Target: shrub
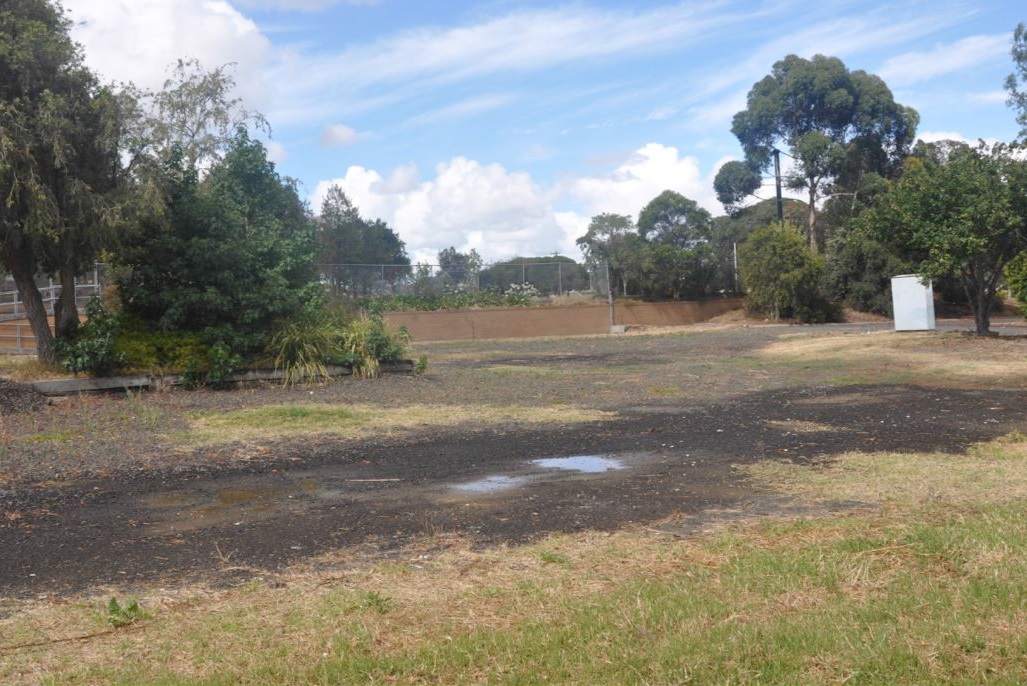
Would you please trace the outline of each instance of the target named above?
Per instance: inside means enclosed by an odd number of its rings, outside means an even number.
[[[911,273],[913,267],[883,245],[869,237],[862,231],[855,229],[839,236],[829,242],[829,256],[826,263],[825,287],[832,298],[855,310],[892,316],[892,304],[890,288],[891,278],[897,275]]]
[[[396,329],[383,320],[380,315],[365,315],[352,321],[345,329],[341,351],[353,368],[354,375],[363,378],[376,378],[380,372],[380,363],[394,361],[400,358],[407,350],[409,343],[409,335],[405,328]]]
[[[116,340],[119,328],[119,319],[118,315],[105,309],[99,297],[93,297],[86,306],[87,322],[80,328],[76,337],[71,341],[59,340],[55,342],[55,351],[67,370],[76,373],[88,373],[96,375],[109,374],[125,365],[125,356],[116,349]]]
[[[275,368],[283,371],[283,383],[287,385],[329,377],[326,363],[336,361],[343,346],[345,328],[333,318],[316,318],[312,316],[305,316],[296,320],[290,321],[281,326],[272,337],[267,350],[274,360]]]
[[[756,231],[740,248],[740,271],[751,306],[773,319],[796,318],[806,322],[837,320],[838,316],[837,308],[831,305],[820,290],[824,267],[823,259],[808,248],[802,231],[797,226],[775,224]]]
[[[121,327],[116,340],[116,350],[125,356],[125,368],[153,373],[180,372],[196,366],[198,361],[206,361],[209,351],[198,333],[179,331],[163,332],[154,330],[152,324],[148,324],[136,317],[123,314]]]

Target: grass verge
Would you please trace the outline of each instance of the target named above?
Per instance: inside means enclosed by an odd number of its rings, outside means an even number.
[[[762,485],[813,501],[854,498],[880,502],[879,510],[823,518],[738,521],[696,539],[678,540],[642,529],[552,537],[529,547],[477,551],[458,539],[434,538],[429,545],[444,552],[407,551],[407,558],[374,566],[346,566],[344,553],[282,575],[228,591],[191,590],[143,598],[149,618],[91,639],[15,648],[14,644],[100,632],[105,627],[105,599],[63,605],[31,604],[0,621],[0,681],[7,683],[618,683],[1022,683],[1027,677],[1027,516],[1027,438],[1015,435],[977,447],[966,455],[849,453],[813,467],[764,463],[743,470]]]
[[[568,405],[536,407],[518,406],[501,407],[446,405],[412,405],[396,408],[386,408],[368,405],[296,404],[267,406],[228,412],[196,414],[193,418],[189,432],[178,438],[188,444],[208,444],[241,440],[270,439],[305,434],[331,434],[349,437],[386,434],[429,427],[453,426],[468,422],[479,424],[530,423],[559,424],[608,420],[614,417],[614,413],[573,407]]]

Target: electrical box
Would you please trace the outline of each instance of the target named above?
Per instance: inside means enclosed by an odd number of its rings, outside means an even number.
[[[896,331],[911,331],[932,330],[936,329],[935,320],[933,288],[929,282],[925,284],[920,281],[920,277],[916,275],[899,275],[891,279],[894,316],[894,326]]]

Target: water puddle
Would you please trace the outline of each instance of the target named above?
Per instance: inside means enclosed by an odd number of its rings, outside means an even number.
[[[471,494],[490,494],[515,488],[535,482],[560,478],[560,472],[576,472],[584,474],[600,474],[609,471],[626,469],[627,465],[623,460],[596,455],[579,455],[574,456],[534,459],[527,463],[526,473],[521,475],[492,475],[475,481],[449,485],[450,490]]]
[[[625,469],[626,465],[622,460],[594,455],[583,455],[566,457],[535,459],[531,463],[546,469],[575,471],[586,473],[602,473],[608,471]]]
[[[528,480],[526,477],[516,477],[501,475],[487,477],[483,479],[471,482],[452,485],[452,489],[460,492],[476,494],[485,494],[510,489],[523,484]]]

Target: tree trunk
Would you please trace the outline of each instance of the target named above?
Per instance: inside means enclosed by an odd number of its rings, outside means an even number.
[[[55,304],[54,310],[55,318],[55,334],[58,339],[70,340],[77,334],[79,323],[79,315],[76,302],[75,281],[74,271],[69,267],[62,267],[59,273],[61,288],[59,299]]]
[[[974,275],[963,275],[963,282],[964,289],[975,320],[975,332],[979,335],[985,335],[990,333],[990,308],[994,293],[978,282]]]
[[[35,283],[32,267],[32,261],[22,248],[15,246],[8,240],[0,248],[0,257],[15,282],[31,328],[36,340],[38,360],[51,365],[57,361],[53,348],[53,338],[42,297]]]
[[[811,185],[809,193],[808,220],[808,234],[810,249],[815,253],[819,253],[820,242],[816,227],[816,209],[815,204],[816,196],[815,187],[811,181]]]

